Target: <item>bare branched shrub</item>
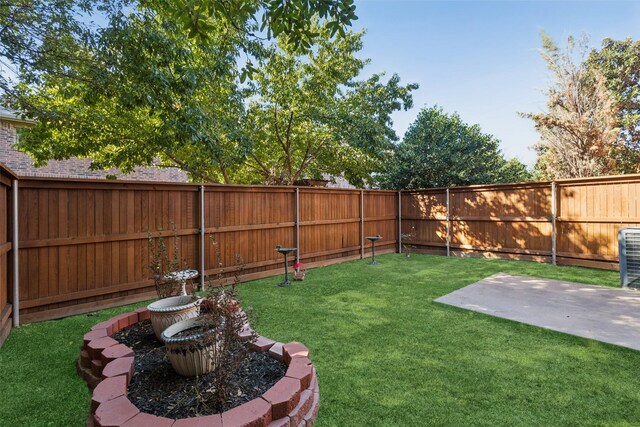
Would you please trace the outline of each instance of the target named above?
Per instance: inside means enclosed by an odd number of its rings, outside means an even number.
[[[181,291],[181,284],[174,280],[169,280],[164,277],[169,273],[180,270],[182,264],[179,258],[179,238],[177,235],[177,231],[174,224],[173,229],[173,246],[171,252],[168,247],[162,229],[159,229],[159,236],[155,239],[152,234],[148,233],[149,258],[150,260],[147,269],[151,272],[157,294],[160,299],[169,297],[179,295]]]
[[[241,309],[237,299],[237,285],[240,281],[240,275],[244,268],[241,256],[236,254],[236,266],[232,278],[225,279],[223,266],[217,242],[212,238],[218,269],[216,275],[217,283],[221,283],[225,280],[231,280],[231,284],[214,287],[211,282],[211,278],[208,278],[207,295],[200,304],[201,315],[198,329],[204,334],[202,340],[196,344],[198,349],[204,349],[214,368],[211,374],[211,386],[197,397],[200,406],[213,406],[216,411],[222,411],[224,404],[230,396],[232,381],[239,368],[247,360],[249,353],[248,343],[256,337],[251,331],[247,337],[248,319],[245,311]],[[244,330],[246,335],[241,336]]]
[[[210,396],[203,395],[200,400],[214,406],[217,411],[222,411],[224,403],[228,400],[231,389],[232,380],[238,369],[247,360],[249,350],[247,344],[240,335],[247,324],[247,315],[241,310],[237,301],[235,285],[212,289],[201,305],[201,326],[204,333],[202,340],[197,345],[206,350],[206,355],[214,366],[211,376],[211,386],[207,392],[212,395],[213,399],[209,399]]]
[[[220,250],[220,246],[214,235],[210,236],[210,241],[212,246],[216,264],[216,270],[213,281],[211,277],[206,278],[207,283],[206,288],[212,288],[216,286],[223,286],[231,284],[236,285],[240,283],[241,281],[240,277],[245,268],[245,263],[240,254],[235,254],[235,266],[230,277],[225,276],[226,270],[223,264]]]
[[[412,242],[415,238],[416,231],[415,226],[412,226],[410,232],[408,233],[401,233],[402,246],[402,250],[406,257],[410,257],[412,252],[414,248],[414,246],[406,243],[407,242]]]

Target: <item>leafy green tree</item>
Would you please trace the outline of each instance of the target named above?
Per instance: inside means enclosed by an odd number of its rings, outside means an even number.
[[[19,73],[24,79],[30,82],[38,77],[37,74],[46,68],[65,74],[65,63],[70,67],[87,58],[75,55],[74,48],[75,44],[74,40],[86,34],[88,30],[78,19],[78,13],[89,13],[96,4],[91,0],[58,0],[54,2],[47,0],[11,0],[0,3],[0,86],[4,90],[8,89],[13,78]]]
[[[615,173],[618,168],[615,159],[610,155],[617,147],[617,108],[614,100],[606,87],[605,77],[596,70],[589,69],[584,60],[587,50],[587,39],[582,39],[577,44],[572,37],[568,37],[566,49],[562,50],[548,35],[542,33],[542,55],[554,77],[554,81],[547,92],[547,112],[522,115],[533,120],[541,137],[535,148],[538,153],[538,161],[536,166],[541,176],[549,179],[594,176]]]
[[[362,33],[349,32],[331,38],[331,26],[326,25],[313,28],[319,35],[316,49],[300,56],[292,44],[284,40],[270,50],[269,55],[253,75],[253,101],[248,105],[245,127],[251,142],[246,161],[238,165],[225,175],[236,182],[290,185],[300,178],[321,178],[323,174],[343,176],[354,185],[361,186],[371,181],[371,173],[380,170],[386,153],[390,152],[397,137],[391,126],[391,113],[401,108],[410,108],[412,104],[411,92],[418,85],[401,86],[399,76],[394,75],[384,83],[382,75],[374,75],[366,80],[358,80],[359,74],[368,61],[357,58],[356,54],[362,47]]]
[[[47,71],[40,73],[33,71],[33,77],[21,75],[21,81],[6,95],[13,106],[37,119],[37,124],[20,138],[20,147],[34,156],[38,164],[71,156],[91,157],[96,168],[120,167],[126,173],[138,165],[150,165],[159,157],[164,164],[180,166],[197,178],[207,179],[211,163],[221,151],[221,140],[231,134],[230,126],[237,122],[243,108],[237,85],[237,45],[243,37],[238,33],[215,34],[204,42],[184,37],[182,28],[158,11],[148,8],[142,8],[127,15],[117,11],[110,15],[109,24],[87,44],[79,38],[68,46],[69,53],[81,59],[76,63],[55,65],[49,62]]]
[[[458,114],[447,114],[438,106],[422,109],[413,124],[408,129],[403,140],[396,148],[393,156],[387,163],[385,171],[378,177],[380,185],[384,188],[397,189],[408,189],[505,182],[530,178],[524,165],[517,166],[518,161],[513,159],[507,164],[499,149],[499,141],[491,135],[483,133],[478,125],[469,125],[463,122]]]
[[[640,41],[634,41],[629,38],[620,41],[607,38],[602,41],[602,47],[591,51],[585,65],[591,70],[601,73],[604,77],[606,86],[615,101],[617,112],[617,120],[620,131],[618,135],[618,144],[609,155],[614,158],[617,165],[617,173],[635,173],[640,172]]]
[[[511,158],[504,163],[500,168],[497,174],[495,181],[497,183],[515,183],[531,181],[535,180],[534,173],[524,164],[516,158]]]
[[[195,2],[191,0],[172,0],[168,4],[174,18],[182,23],[193,37],[207,38],[221,20],[235,27],[248,23],[248,31],[252,34],[257,31],[266,32],[267,38],[283,36],[297,50],[301,49],[306,50],[310,49],[318,34],[313,24],[314,18],[325,19],[332,37],[337,33],[343,34],[356,18],[354,0],[232,0],[228,1],[210,0],[203,0]]]
[[[4,58],[0,82],[4,102],[38,121],[37,125],[26,131],[21,140],[21,148],[34,156],[37,164],[73,156],[93,158],[95,168],[120,167],[125,173],[139,165],[148,165],[160,160],[163,165],[178,165],[190,173],[193,178],[213,181],[221,163],[240,160],[248,142],[239,125],[244,119],[245,104],[239,82],[254,71],[251,61],[259,60],[270,42],[262,36],[261,29],[269,36],[279,35],[301,49],[308,49],[317,36],[305,30],[313,19],[324,18],[332,32],[342,32],[355,16],[351,1],[327,0],[282,2],[237,0],[205,3],[200,8],[191,1],[186,9],[180,0],[150,0],[143,2],[111,0],[17,0],[0,7],[0,54]],[[97,11],[107,23],[99,26],[88,23],[80,15],[90,15]],[[228,151],[239,148],[238,159],[229,160]],[[189,20],[184,13],[197,11]]]

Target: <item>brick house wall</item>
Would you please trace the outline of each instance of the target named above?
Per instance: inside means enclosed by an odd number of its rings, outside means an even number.
[[[106,179],[108,175],[115,175],[118,179],[127,180],[153,181],[162,182],[186,182],[188,178],[186,173],[178,168],[139,167],[132,173],[124,175],[115,170],[90,170],[91,159],[72,158],[60,161],[52,160],[45,166],[37,168],[33,166],[33,159],[27,154],[18,151],[13,148],[17,135],[16,128],[28,124],[19,120],[7,120],[0,116],[0,163],[4,164],[15,173],[20,176],[27,176],[71,178]]]

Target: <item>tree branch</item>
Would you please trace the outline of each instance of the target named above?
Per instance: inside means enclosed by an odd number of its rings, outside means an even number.
[[[203,172],[197,171],[190,167],[184,162],[178,159],[172,154],[167,152],[163,152],[164,156],[165,155],[172,161],[181,169],[189,173],[194,177],[202,179],[207,182],[220,183],[219,180],[216,179]]]
[[[258,166],[262,171],[265,178],[268,179],[273,176],[273,175],[270,169],[266,167],[266,165],[259,160],[255,154],[251,153],[249,156],[255,161]]]
[[[305,154],[299,168],[298,169],[295,174],[292,178],[291,183],[292,183],[299,179],[304,171],[312,161],[316,159],[320,151],[323,147],[323,146],[330,140],[326,138],[321,141],[315,149],[314,149],[312,153],[310,149],[312,144],[308,144],[306,148]]]

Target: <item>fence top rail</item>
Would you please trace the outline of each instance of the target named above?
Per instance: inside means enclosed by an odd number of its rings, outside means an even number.
[[[122,190],[175,191],[198,191],[200,187],[204,187],[205,192],[229,192],[233,191],[240,192],[294,192],[297,188],[300,192],[326,194],[330,193],[349,194],[359,194],[362,190],[366,194],[398,194],[393,190],[381,190],[323,187],[254,185],[232,184],[202,183],[149,181],[129,180],[119,180],[75,178],[18,176],[7,170],[12,178],[19,179],[23,188],[52,188]],[[4,170],[0,162],[0,173]]]
[[[441,187],[418,189],[406,189],[400,191],[404,194],[443,193],[448,189],[452,192],[477,191],[493,190],[530,188],[550,186],[552,182],[560,186],[596,184],[611,184],[627,182],[640,182],[640,174],[629,174],[625,175],[614,175],[593,177],[562,179],[551,181],[536,181],[516,183],[480,184],[476,185]]]
[[[359,189],[356,191],[363,191],[366,195],[367,193],[374,194],[382,194],[397,195],[399,191],[395,190],[391,190],[373,189],[365,189],[361,190]]]
[[[4,163],[0,162],[0,175],[4,175],[12,179],[18,179],[18,175],[16,174],[7,166]]]
[[[19,176],[5,165],[0,162],[0,176],[5,176],[11,179],[19,179],[24,188],[58,188],[81,189],[110,189],[196,191],[202,186],[208,191],[272,192],[293,192],[297,189],[302,192],[315,193],[338,193],[343,194],[358,193],[362,191],[366,194],[397,194],[399,190],[389,190],[322,187],[254,185],[207,183],[118,180],[79,178],[47,177]],[[400,190],[401,194],[413,195],[435,193],[444,193],[448,188],[450,192],[466,192],[511,190],[548,187],[553,182],[560,186],[599,184],[611,184],[629,182],[640,182],[640,174],[564,179],[552,181],[536,181],[517,183],[484,184],[474,185]]]
[[[30,188],[35,189],[68,189],[72,190],[76,189],[101,190],[137,190],[160,191],[198,191],[199,186],[188,183],[154,182],[140,181],[93,180],[88,179],[84,180],[77,179],[57,178],[52,179],[48,178],[34,177],[19,177],[21,187],[26,189]]]
[[[532,182],[512,183],[486,184],[482,184],[463,186],[440,187],[420,189],[400,190],[404,194],[415,194],[430,193],[434,192],[439,193],[444,193],[447,189],[451,192],[479,191],[494,190],[530,188],[546,187],[550,185],[552,181],[530,181]]]
[[[554,182],[559,185],[571,185],[596,184],[602,183],[603,184],[611,184],[627,182],[633,181],[640,182],[640,174],[628,174],[626,175],[616,175],[593,177],[580,178],[564,179],[555,180]]]
[[[349,188],[345,189],[343,188],[321,187],[309,187],[302,186],[298,187],[292,187],[297,188],[300,192],[309,193],[330,193],[351,194],[360,194],[361,189],[353,189]]]

